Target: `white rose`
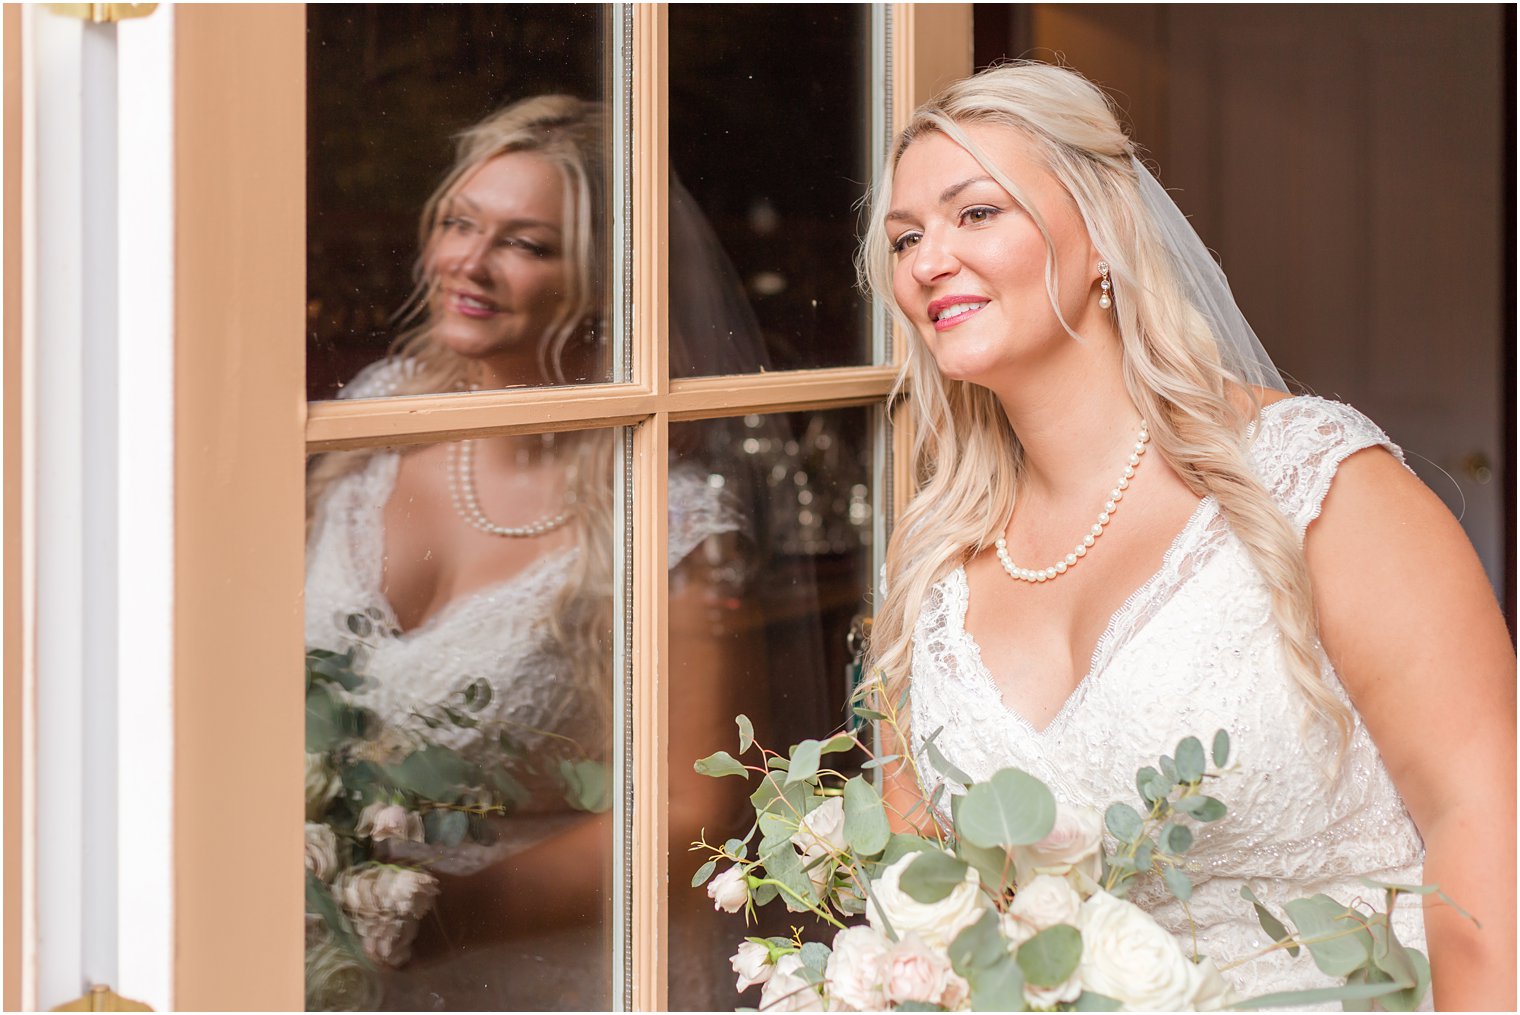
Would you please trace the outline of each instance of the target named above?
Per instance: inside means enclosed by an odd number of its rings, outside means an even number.
[[[368,955],[373,960],[395,967],[403,965],[410,958],[410,947],[416,936],[420,919],[427,913],[439,891],[436,877],[422,871],[379,865],[371,865],[342,871],[333,881],[333,896],[349,915]]]
[[[714,902],[714,909],[732,913],[739,912],[748,901],[749,893],[745,870],[739,865],[734,865],[711,880],[707,887],[707,894]]]
[[[938,1005],[950,1011],[959,1008],[969,997],[969,985],[954,972],[947,956],[940,950],[929,946],[914,933],[906,933],[891,949],[885,958],[884,987],[887,1002],[895,1004],[914,1002]]]
[[[881,1011],[887,1005],[884,990],[885,958],[892,944],[881,934],[870,926],[853,926],[840,930],[833,941],[832,952],[826,968],[826,980],[832,1008],[836,1010]]]
[[[1065,878],[1049,875],[1039,875],[1019,887],[1008,912],[1027,922],[1039,931],[1058,924],[1076,925],[1082,902],[1081,898]]]
[[[806,858],[813,859],[826,854],[842,852],[847,849],[847,841],[844,836],[844,818],[843,801],[841,797],[831,797],[802,818],[798,831],[791,836],[791,841]]]
[[[1205,957],[1195,966],[1198,977],[1198,984],[1194,994],[1192,1007],[1197,1011],[1222,1011],[1241,999],[1210,958]]]
[[[1100,891],[1095,893],[1083,904],[1079,929],[1084,940],[1078,974],[1084,987],[1115,999],[1131,1010],[1183,1010],[1191,1006],[1202,975],[1183,951],[1178,941],[1141,908]]]
[[[328,805],[342,790],[342,781],[328,764],[326,755],[322,753],[305,753],[305,791],[306,817],[308,821],[319,821]]]
[[[914,852],[906,855],[885,869],[871,885],[871,898],[867,905],[867,919],[871,926],[884,934],[888,924],[898,936],[914,932],[932,947],[945,949],[961,931],[976,921],[986,906],[986,900],[979,888],[979,880],[976,870],[968,867],[964,880],[943,899],[934,903],[920,903],[900,889],[899,884],[903,871],[921,854]]]
[[[1081,884],[1095,887],[1102,875],[1102,817],[1091,809],[1058,806],[1056,818],[1050,833],[1037,843],[1012,849],[1016,883],[1022,885],[1039,874],[1065,875],[1074,872],[1087,880]]]
[[[425,842],[424,824],[420,814],[407,810],[404,806],[377,801],[365,807],[361,814],[356,830],[358,836],[371,838],[376,842],[391,840],[399,840],[415,842]]]
[[[781,957],[763,988],[758,1007],[763,1011],[824,1011],[822,997],[817,987],[798,974],[803,962],[795,952]]]
[[[754,985],[766,982],[771,976],[773,969],[769,955],[769,949],[763,944],[746,940],[740,944],[736,953],[731,957],[730,964],[737,977],[736,991],[741,992]]]
[[[337,837],[331,827],[323,823],[315,822],[305,822],[305,868],[323,882],[331,881],[339,868]]]

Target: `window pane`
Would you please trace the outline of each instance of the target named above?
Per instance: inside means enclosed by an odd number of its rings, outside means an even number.
[[[305,612],[307,646],[307,1001],[314,1010],[353,1006],[390,1010],[595,1009],[611,1006],[612,813],[613,717],[614,474],[622,431],[606,430],[335,453],[313,459],[308,474],[309,526]]]
[[[312,399],[330,398],[356,382],[360,396],[609,380],[612,374],[611,315],[610,196],[618,131],[612,120],[608,53],[615,24],[609,5],[312,5],[308,6],[308,393]],[[375,367],[391,351],[389,366]]]
[[[869,581],[872,528],[872,408],[857,408],[687,423],[671,427],[669,643],[671,696],[669,844],[672,925],[668,987],[672,1009],[729,1010],[756,999],[736,997],[728,959],[746,935],[790,935],[790,926],[811,924],[777,905],[759,910],[760,925],[746,928],[742,916],[716,912],[703,891],[689,887],[693,873],[708,857],[686,848],[703,833],[713,845],[745,835],[755,817],[746,797],[758,784],[694,775],[692,761],[721,749],[738,756],[735,714],[751,717],[757,742],[776,752],[804,738],[819,738],[844,723],[852,673],[848,636],[853,619],[864,611]]]
[[[867,5],[679,5],[669,8],[669,119],[671,167],[690,197],[690,210],[673,182],[671,206],[671,366],[673,377],[870,364],[871,358],[869,307],[856,291],[852,258],[857,230],[856,207],[871,177],[871,7]],[[734,343],[710,338],[712,309],[701,284],[687,282],[709,265],[683,254],[676,242],[691,214],[705,214],[742,283],[764,342]]]

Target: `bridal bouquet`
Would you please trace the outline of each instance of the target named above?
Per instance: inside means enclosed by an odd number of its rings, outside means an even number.
[[[755,744],[750,721],[739,715],[739,756],[758,755],[748,764],[722,750],[695,763],[699,774],[754,780],[755,822],[746,838],[692,845],[710,855],[693,879],[722,911],[747,913],[775,901],[835,928],[831,945],[794,937],[746,938],[732,959],[739,991],[760,986],[759,1009],[769,1011],[1202,1010],[1343,1001],[1348,1009],[1415,1010],[1429,987],[1429,967],[1423,954],[1398,943],[1388,916],[1397,892],[1435,890],[1386,885],[1388,909],[1370,914],[1319,895],[1286,904],[1292,931],[1244,888],[1241,892],[1278,948],[1307,952],[1322,971],[1346,981],[1346,986],[1240,999],[1208,957],[1200,957],[1126,896],[1143,881],[1156,878],[1184,905],[1193,891],[1183,863],[1197,825],[1221,819],[1227,808],[1204,789],[1229,763],[1230,737],[1216,732],[1209,751],[1193,736],[1137,774],[1138,806],[1116,801],[1103,815],[1062,807],[1040,780],[1011,767],[977,783],[947,761],[928,740],[927,753],[940,771],[968,788],[950,800],[946,823],[940,792],[903,818],[931,828],[926,834],[893,833],[883,799],[868,777],[827,768],[828,756],[870,749],[851,733],[797,744],[784,757]],[[865,772],[912,758],[872,757],[859,767]],[[892,721],[881,713],[857,708],[863,718]],[[1104,828],[1118,846],[1105,854]]]
[[[428,858],[492,847],[497,837],[490,818],[507,816],[528,802],[529,792],[504,765],[480,765],[440,741],[431,731],[449,728],[476,731],[499,748],[502,756],[532,766],[519,737],[526,731],[481,716],[494,697],[490,682],[473,679],[443,701],[385,720],[361,703],[370,681],[362,672],[365,639],[377,634],[378,615],[353,614],[344,619],[356,642],[344,652],[309,647],[306,659],[306,710],[305,825],[307,1010],[372,1010],[380,1000],[376,964],[398,967],[407,963],[422,918],[431,910],[440,888]],[[570,809],[596,812],[611,806],[605,766],[591,759],[559,760],[555,774]]]

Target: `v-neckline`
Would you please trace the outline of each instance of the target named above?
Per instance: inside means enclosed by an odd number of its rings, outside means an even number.
[[[465,605],[496,593],[508,587],[536,578],[551,565],[561,564],[577,551],[574,546],[544,554],[510,577],[481,586],[450,600],[410,628],[403,628],[393,604],[384,590],[386,540],[385,509],[394,492],[400,463],[400,453],[388,452],[379,495],[375,499],[375,523],[371,528],[375,544],[367,557],[374,562],[368,576],[368,590],[391,628],[399,633],[394,636],[397,642],[411,642],[429,633],[462,610]]]
[[[1111,615],[1093,649],[1088,670],[1068,695],[1057,712],[1044,727],[1038,727],[1018,710],[1008,704],[1000,686],[983,660],[980,645],[966,627],[966,617],[969,609],[970,589],[964,565],[958,565],[949,577],[960,583],[959,611],[950,613],[958,634],[966,646],[984,690],[1003,712],[1035,738],[1043,740],[1066,724],[1106,669],[1114,647],[1140,604],[1149,599],[1163,578],[1171,571],[1174,558],[1187,547],[1195,532],[1201,531],[1212,518],[1217,504],[1215,498],[1208,496],[1200,500],[1192,513],[1170,543],[1157,570],[1128,596]]]

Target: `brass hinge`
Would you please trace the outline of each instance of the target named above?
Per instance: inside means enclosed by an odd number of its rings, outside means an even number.
[[[157,8],[157,3],[133,4],[110,3],[67,4],[58,3],[49,3],[44,6],[55,14],[96,23],[109,23],[147,16]]]
[[[98,985],[92,987],[89,993],[76,1000],[50,1009],[59,1012],[76,1011],[85,1012],[139,1012],[154,1011],[150,1006],[120,996],[106,986]]]

